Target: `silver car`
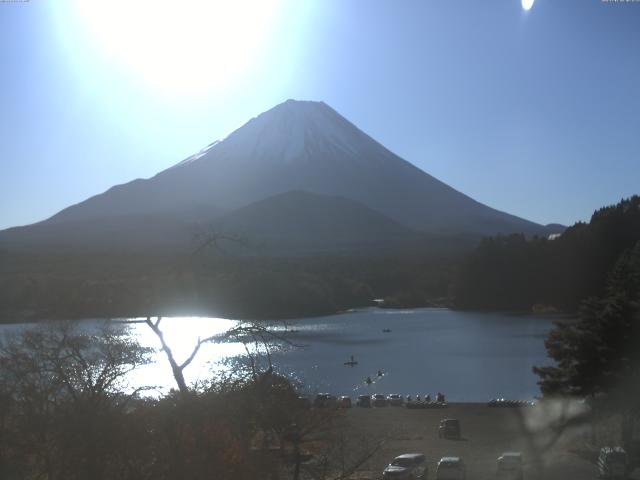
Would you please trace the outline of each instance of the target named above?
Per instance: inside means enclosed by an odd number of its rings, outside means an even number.
[[[436,480],[466,480],[466,467],[461,457],[442,457],[437,465],[436,472]]]
[[[416,480],[420,479],[425,480],[427,479],[428,472],[427,468],[428,464],[425,455],[420,453],[407,453],[394,458],[394,460],[384,469],[382,477],[386,480]]]
[[[523,480],[524,475],[522,457],[521,453],[517,452],[505,452],[497,460],[497,474],[496,476],[497,480]]]

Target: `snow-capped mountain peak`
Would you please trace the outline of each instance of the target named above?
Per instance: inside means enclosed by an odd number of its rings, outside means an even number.
[[[191,161],[206,157],[203,161],[220,156],[232,156],[238,159],[268,159],[275,162],[288,163],[308,158],[311,152],[323,149],[335,150],[346,156],[356,156],[371,139],[323,102],[309,101],[300,101],[289,99],[252,119],[223,139],[186,160]]]
[[[222,140],[212,143],[187,159],[149,179],[135,181],[114,187],[79,204],[69,207],[51,218],[48,222],[92,220],[125,215],[170,215],[207,222],[220,215],[289,191],[300,191],[343,198],[355,201],[409,228],[432,234],[486,234],[518,232],[541,233],[544,227],[486,206],[457,191],[389,151],[323,102],[288,100],[253,118]]]

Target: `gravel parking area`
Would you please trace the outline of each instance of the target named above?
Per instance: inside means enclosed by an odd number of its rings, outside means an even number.
[[[490,408],[483,404],[462,404],[451,404],[445,409],[409,409],[401,407],[366,408],[354,408],[347,410],[344,419],[350,431],[370,438],[377,438],[384,442],[377,453],[361,466],[353,478],[370,479],[380,478],[382,470],[392,458],[403,453],[418,452],[426,454],[429,461],[429,478],[435,478],[435,464],[442,456],[461,456],[467,465],[467,479],[487,480],[496,478],[496,460],[504,451],[522,451],[525,464],[525,479],[563,480],[574,479],[598,479],[596,465],[569,450],[580,448],[589,432],[584,428],[565,432],[553,442],[553,446],[545,448],[553,439],[543,424],[552,420],[553,415],[548,408],[541,406],[518,408]],[[438,426],[441,418],[455,418],[461,421],[462,438],[458,440],[438,438]],[[639,478],[637,471],[631,478]]]

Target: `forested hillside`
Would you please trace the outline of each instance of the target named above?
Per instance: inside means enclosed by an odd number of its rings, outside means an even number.
[[[116,254],[12,255],[0,252],[0,322],[46,319],[147,316],[151,313],[166,315],[216,315],[234,318],[281,318],[328,314],[350,308],[372,305],[373,298],[388,298],[390,306],[423,306],[446,297],[454,270],[454,263],[461,253],[431,255],[415,253],[373,256],[264,257],[215,254],[190,257]]]
[[[453,286],[453,300],[455,307],[463,309],[503,309],[526,310],[552,307],[564,311],[575,311],[583,299],[602,294],[609,274],[621,255],[640,241],[640,196],[633,196],[614,205],[597,210],[588,223],[577,223],[555,239],[539,238],[528,239],[521,235],[499,236],[484,239],[479,246],[461,265]]]

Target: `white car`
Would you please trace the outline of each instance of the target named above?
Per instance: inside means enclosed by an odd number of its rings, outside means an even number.
[[[461,457],[442,457],[438,463],[436,469],[436,480],[466,480],[466,467]]]
[[[372,395],[372,405],[375,407],[386,407],[388,404],[386,397],[382,394],[376,394]]]
[[[384,480],[426,480],[428,473],[428,463],[424,454],[418,453],[408,453],[396,457],[384,470],[382,476]]]
[[[504,452],[497,460],[497,480],[523,480],[524,473],[523,472],[523,465],[521,452]]]

